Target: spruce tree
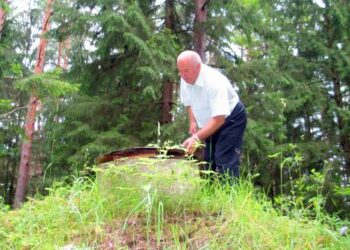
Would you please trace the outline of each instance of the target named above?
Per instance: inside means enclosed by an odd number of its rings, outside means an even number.
[[[178,51],[174,35],[159,27],[155,18],[158,13],[154,12],[154,1],[145,2],[141,1],[101,1],[95,4],[88,1],[74,1],[68,4],[57,3],[57,20],[67,20],[57,31],[57,35],[63,36],[69,33],[71,40],[71,58],[72,66],[67,76],[77,82],[81,83],[81,91],[78,96],[68,100],[59,107],[57,116],[62,120],[55,128],[55,137],[48,140],[61,140],[59,144],[52,143],[54,155],[51,159],[55,167],[65,165],[73,166],[66,171],[71,171],[76,166],[82,168],[85,162],[91,162],[100,154],[119,148],[134,146],[143,146],[157,141],[157,132],[158,122],[162,122],[162,94],[163,82],[175,80],[175,58]]]

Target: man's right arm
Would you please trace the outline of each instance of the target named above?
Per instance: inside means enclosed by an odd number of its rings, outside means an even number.
[[[197,132],[197,123],[191,108],[191,106],[187,106],[186,109],[188,114],[189,120],[189,132],[192,136],[193,135]]]

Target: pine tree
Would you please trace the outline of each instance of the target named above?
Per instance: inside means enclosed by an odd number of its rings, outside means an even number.
[[[176,89],[176,83],[168,79],[165,79],[163,87],[163,91],[162,100],[163,104],[162,113],[162,124],[168,123],[172,122],[172,116],[171,112],[173,107],[174,101],[174,86]],[[171,32],[173,35],[175,32],[175,10],[174,1],[172,0],[166,0],[165,3],[165,28]]]
[[[241,47],[240,53],[223,51],[216,57],[239,87],[242,98],[247,107],[249,120],[245,141],[245,147],[249,160],[249,167],[260,174],[258,181],[273,193],[288,192],[294,178],[299,178],[302,173],[311,173],[312,169],[320,171],[327,166],[327,161],[332,163],[332,181],[339,186],[339,173],[346,165],[347,127],[340,117],[346,120],[348,103],[346,96],[348,92],[346,69],[348,65],[345,59],[349,55],[347,42],[348,32],[345,26],[349,21],[347,4],[340,6],[340,1],[328,1],[323,8],[314,2],[296,1],[271,1],[267,3],[256,1],[247,1],[240,3],[233,1],[227,4],[227,19],[223,20],[225,27],[230,27],[233,32],[227,32],[228,35],[221,36],[219,42],[223,45],[230,39]],[[293,159],[295,145],[301,153],[303,161]],[[332,204],[331,199],[341,202],[333,192],[334,197],[327,196],[327,207],[331,208]],[[207,34],[213,36],[209,29]],[[288,163],[288,159],[296,160]],[[342,149],[344,153],[338,153]]]
[[[36,111],[40,101],[35,89],[33,89],[31,95],[30,99],[28,103],[28,110],[27,112],[24,130],[25,132],[25,136],[22,143],[21,150],[21,158],[15,195],[14,200],[14,207],[19,208],[24,200],[25,196],[25,192],[28,180],[32,155],[32,148]],[[39,74],[43,72],[44,65],[45,59],[45,52],[47,44],[47,39],[45,35],[48,31],[50,26],[49,24],[50,18],[52,14],[52,8],[53,0],[48,0],[42,27],[42,31],[35,68],[35,74]]]
[[[158,122],[162,122],[162,115],[163,105],[162,96],[163,82],[176,79],[175,60],[178,51],[174,36],[156,23],[156,18],[159,14],[153,1],[131,1],[127,4],[122,1],[103,1],[93,4],[88,1],[73,1],[68,5],[57,3],[57,20],[67,20],[56,32],[64,38],[64,34],[69,34],[71,39],[71,60],[72,66],[67,75],[76,82],[81,82],[81,94],[61,104],[57,114],[62,120],[59,125],[55,127],[55,139],[60,138],[62,143],[46,145],[56,145],[53,151],[54,157],[51,158],[54,168],[64,165],[73,167],[67,169],[68,173],[76,166],[81,168],[86,161],[92,162],[98,154],[105,153],[118,148],[136,145],[143,146],[147,144],[156,142]],[[91,44],[89,48],[84,48],[87,40]],[[48,138],[53,142],[54,138]],[[47,124],[48,128],[53,125]]]
[[[25,71],[22,62],[23,55],[21,53],[19,48],[25,39],[19,28],[24,24],[12,15],[11,6],[3,3],[1,5],[6,11],[6,25],[3,26],[0,42],[0,128],[0,193],[6,203],[11,205],[14,192],[18,165],[20,138],[20,133],[26,108],[24,102],[25,96],[15,89],[15,82],[18,78],[22,77]]]
[[[322,73],[326,78],[325,85],[331,87],[330,92],[334,92],[331,95],[332,101],[330,107],[333,112],[330,119],[335,118],[337,127],[339,131],[338,139],[340,147],[343,151],[344,163],[344,173],[347,178],[350,178],[350,126],[349,112],[350,102],[348,97],[350,92],[350,75],[349,73],[350,63],[348,59],[350,55],[349,31],[348,26],[350,23],[350,18],[349,14],[350,8],[350,3],[342,1],[325,1],[325,8],[322,14],[324,22],[320,22],[322,30],[317,33],[324,39],[325,53],[324,57],[321,61],[322,65],[324,68]]]
[[[194,9],[195,16],[194,31],[194,35],[193,40],[194,38],[194,50],[199,54],[203,61],[204,63],[205,61],[206,42],[206,34],[204,24],[207,18],[207,6],[209,2],[208,0],[196,0],[195,3],[195,11]]]

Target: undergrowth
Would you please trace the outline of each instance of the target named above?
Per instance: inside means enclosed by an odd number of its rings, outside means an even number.
[[[336,220],[324,214],[310,220],[307,212],[290,213],[297,216],[282,215],[263,194],[257,192],[249,181],[243,180],[233,186],[218,183],[210,185],[204,180],[199,178],[195,165],[186,161],[143,159],[129,162],[121,162],[116,166],[109,166],[105,169],[95,168],[96,178],[80,177],[75,179],[72,185],[57,183],[49,190],[49,196],[30,199],[20,210],[12,210],[0,204],[0,249],[61,249],[68,246],[72,249],[349,249],[350,238],[340,236],[337,230]]]

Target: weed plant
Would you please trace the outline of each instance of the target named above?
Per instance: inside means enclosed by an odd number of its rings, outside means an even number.
[[[168,159],[140,159],[129,162],[119,162],[104,169],[94,168],[98,176],[93,180],[86,177],[76,178],[72,185],[57,183],[49,190],[49,196],[28,200],[21,209],[11,211],[2,204],[0,210],[0,249],[60,249],[69,246],[73,249],[350,249],[350,236],[341,237],[334,227],[335,220],[321,214],[314,220],[308,219],[307,214],[299,211],[299,217],[284,216],[272,206],[271,202],[262,194],[257,192],[248,180],[242,180],[233,186],[215,182],[210,185],[198,176],[196,165],[187,161],[179,161]]]

